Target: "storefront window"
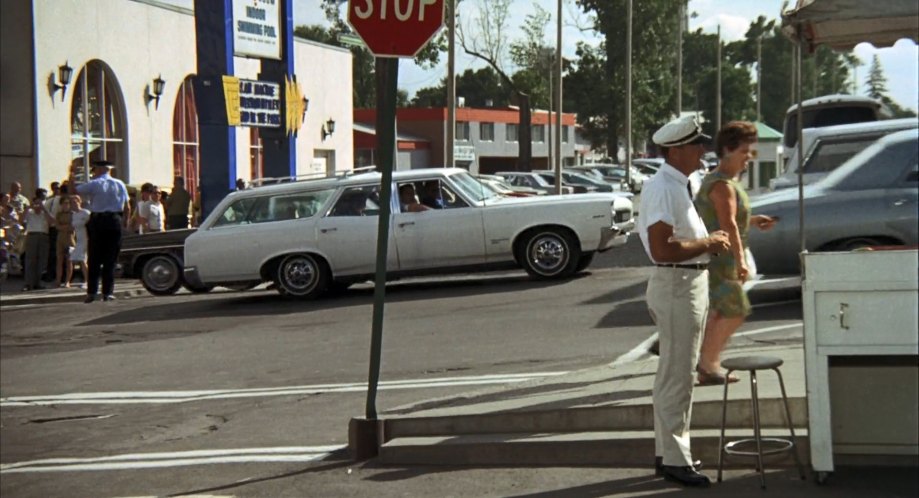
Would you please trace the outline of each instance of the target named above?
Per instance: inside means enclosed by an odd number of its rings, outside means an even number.
[[[74,86],[71,114],[71,173],[77,182],[88,181],[90,166],[96,160],[107,160],[117,164],[113,175],[123,179],[128,179],[128,168],[125,144],[126,137],[124,107],[120,90],[112,72],[102,61],[93,60],[82,68]]]
[[[257,127],[250,127],[250,176],[251,180],[257,180],[264,177],[264,153],[261,139]]]
[[[199,139],[197,113],[194,96],[194,87],[192,81],[193,76],[189,76],[183,82],[179,89],[174,111],[173,128],[174,176],[179,176],[185,178],[185,188],[197,202],[198,194],[197,190],[199,179]]]

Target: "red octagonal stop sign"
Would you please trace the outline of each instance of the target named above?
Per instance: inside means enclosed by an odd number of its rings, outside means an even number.
[[[348,21],[373,54],[379,57],[413,57],[437,32],[442,27],[444,20],[445,0],[349,0],[348,9]]]

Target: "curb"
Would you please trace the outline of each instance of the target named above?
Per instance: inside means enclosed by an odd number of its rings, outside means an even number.
[[[82,303],[86,297],[86,292],[75,293],[71,292],[66,293],[33,295],[25,293],[13,295],[0,295],[0,305],[4,306],[19,305],[54,304],[63,303]],[[130,299],[150,295],[144,288],[136,288],[135,289],[115,290],[114,295],[117,299]]]

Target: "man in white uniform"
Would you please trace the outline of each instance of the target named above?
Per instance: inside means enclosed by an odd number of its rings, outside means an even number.
[[[653,392],[656,462],[656,472],[667,479],[689,486],[709,486],[709,478],[696,470],[691,454],[689,433],[693,386],[700,339],[708,308],[708,254],[727,251],[730,245],[726,233],[719,231],[709,234],[692,204],[688,176],[697,169],[704,150],[703,144],[710,140],[692,115],[669,122],[654,134],[653,141],[660,146],[666,161],[655,175],[644,184],[637,224],[641,241],[650,259],[656,266],[648,284],[646,298],[650,312],[659,330],[660,356]]]

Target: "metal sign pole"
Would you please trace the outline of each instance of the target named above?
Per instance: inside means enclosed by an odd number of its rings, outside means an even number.
[[[366,408],[366,419],[377,420],[376,397],[380,375],[386,277],[388,253],[389,226],[391,213],[392,181],[396,148],[396,108],[398,69],[398,59],[390,57],[377,57],[375,63],[377,91],[377,156],[380,161],[377,168],[381,173],[381,193],[376,252],[376,270],[374,284],[374,298],[372,320],[370,356]]]

